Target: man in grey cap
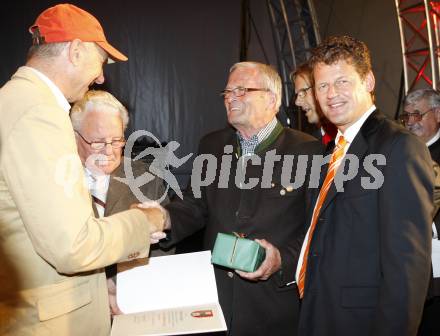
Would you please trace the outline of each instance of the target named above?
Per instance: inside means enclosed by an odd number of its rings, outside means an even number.
[[[104,83],[103,65],[108,59],[126,61],[126,57],[107,42],[101,25],[92,15],[73,5],[63,4],[45,10],[30,29],[33,39],[27,61],[0,90],[0,212],[0,335],[108,335],[110,330],[110,318],[104,267],[115,262],[148,256],[151,231],[162,230],[164,217],[157,209],[133,209],[108,217],[98,219],[94,217],[90,195],[84,183],[83,168],[77,152],[74,134],[69,117],[70,103],[80,99],[92,83]],[[108,139],[101,139],[109,146]]]

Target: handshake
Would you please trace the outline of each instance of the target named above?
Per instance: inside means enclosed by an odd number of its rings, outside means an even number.
[[[166,237],[166,233],[162,231],[171,229],[170,217],[168,211],[164,208],[156,201],[149,201],[137,204],[134,204],[129,208],[141,210],[147,218],[149,224],[150,230],[150,243],[156,243],[160,240]]]

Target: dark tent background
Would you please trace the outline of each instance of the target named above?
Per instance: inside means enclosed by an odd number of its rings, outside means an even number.
[[[226,125],[225,109],[218,92],[224,88],[230,66],[239,61],[241,37],[241,0],[166,0],[86,1],[70,1],[95,15],[103,26],[108,40],[130,58],[128,62],[105,66],[106,83],[99,88],[107,90],[117,97],[128,109],[131,117],[127,137],[132,131],[142,129],[151,132],[162,142],[178,141],[181,145],[176,154],[180,157],[197,150],[197,144],[202,135]],[[371,48],[377,83],[377,101],[387,115],[394,116],[400,83],[401,63],[400,46],[395,9],[391,1],[373,0],[315,0],[322,37],[334,34],[349,34],[364,40]],[[3,2],[0,11],[0,85],[7,81],[19,66],[25,63],[26,52],[31,42],[27,29],[43,10],[60,2],[44,0],[19,0]],[[249,44],[247,59],[268,63],[277,66],[266,0],[249,0],[250,11],[256,27],[247,38]],[[190,162],[175,173],[187,175],[190,171],[191,166]]]

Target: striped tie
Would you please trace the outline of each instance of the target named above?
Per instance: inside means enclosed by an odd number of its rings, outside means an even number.
[[[333,181],[338,168],[344,156],[344,150],[347,143],[342,135],[339,139],[338,143],[333,152],[331,158],[329,165],[328,171],[320,191],[313,213],[307,241],[306,247],[304,251],[302,263],[297,283],[300,296],[302,299],[304,295],[305,277],[306,273],[309,249],[310,245],[319,215],[322,206],[325,200],[327,194]]]
[[[93,195],[92,194],[92,198],[95,203],[95,204],[101,206],[104,210],[106,206],[106,203],[102,201],[102,200],[97,197]]]

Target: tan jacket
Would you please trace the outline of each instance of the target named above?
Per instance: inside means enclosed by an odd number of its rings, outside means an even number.
[[[83,176],[83,169],[77,153],[74,135],[68,114],[60,108],[48,87],[28,68],[20,68],[12,78],[0,90],[0,335],[108,335],[110,327],[107,292],[103,267],[116,262],[149,255],[149,226],[145,217],[139,210],[131,210],[100,219],[94,217],[89,194]]]

